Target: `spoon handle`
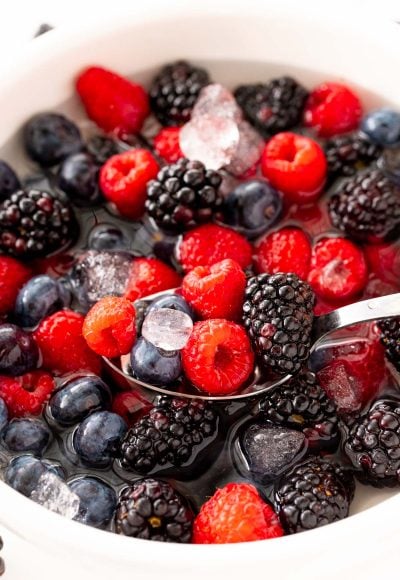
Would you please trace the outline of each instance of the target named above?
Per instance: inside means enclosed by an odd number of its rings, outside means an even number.
[[[339,308],[327,314],[315,318],[313,324],[313,342],[312,349],[328,334],[334,331],[354,324],[382,319],[385,318],[400,317],[400,293],[365,300]]]

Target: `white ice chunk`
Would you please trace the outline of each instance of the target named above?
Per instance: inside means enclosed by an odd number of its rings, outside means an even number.
[[[142,327],[142,336],[148,341],[158,348],[168,351],[174,351],[181,350],[186,344],[189,338],[193,328],[193,322],[189,315],[183,312],[174,309],[164,308],[151,310],[144,320]]]
[[[265,143],[264,141],[257,131],[246,121],[242,121],[238,124],[239,134],[239,142],[236,150],[227,167],[227,170],[237,176],[243,175],[255,165],[260,159]]]
[[[80,505],[80,498],[54,473],[47,471],[39,479],[36,487],[31,494],[31,499],[52,511],[72,520],[78,513]]]
[[[210,84],[202,89],[191,114],[191,119],[195,119],[207,115],[214,117],[222,117],[229,118],[239,123],[242,118],[242,113],[232,93],[220,84]]]

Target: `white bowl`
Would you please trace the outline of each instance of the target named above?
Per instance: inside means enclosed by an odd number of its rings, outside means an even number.
[[[73,80],[78,71],[86,65],[99,64],[140,79],[148,79],[150,70],[168,61],[182,57],[206,63],[216,80],[228,85],[267,79],[275,74],[292,73],[308,86],[327,79],[343,80],[357,88],[367,109],[380,104],[400,103],[398,74],[400,59],[400,28],[395,24],[354,14],[323,13],[305,11],[303,2],[298,5],[267,2],[214,2],[203,0],[200,5],[174,0],[147,1],[144,6],[134,4],[134,13],[110,19],[107,25],[52,32],[34,41],[15,63],[7,78],[3,78],[0,90],[0,143],[2,155],[14,162],[21,145],[14,132],[35,112],[57,108],[77,118],[83,118],[83,112],[73,94]],[[75,579],[117,580],[146,579],[221,578],[270,577],[276,579],[348,578],[374,578],[392,573],[397,562],[400,496],[389,490],[358,493],[352,516],[345,520],[310,532],[268,541],[219,546],[207,546],[164,544],[122,537],[71,522],[42,508],[0,482],[0,530],[4,538],[8,580],[31,578],[66,580]]]

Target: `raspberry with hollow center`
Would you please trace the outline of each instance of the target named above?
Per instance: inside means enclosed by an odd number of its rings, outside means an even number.
[[[180,148],[179,139],[180,127],[166,127],[161,129],[154,139],[154,149],[157,154],[170,164],[174,163],[184,156]]]
[[[183,368],[186,376],[198,389],[213,395],[231,394],[237,391],[249,378],[254,368],[254,356],[249,339],[244,329],[238,324],[221,319],[212,319],[195,323],[188,342],[181,352]]]
[[[129,277],[124,296],[128,300],[133,302],[138,299],[152,294],[178,287],[181,285],[181,277],[172,268],[156,258],[138,258],[133,261]]]
[[[272,186],[284,193],[284,198],[290,203],[309,203],[316,200],[320,195],[326,179],[327,163],[323,149],[313,139],[289,132],[284,132],[276,135],[266,143],[262,156],[261,163],[263,175],[268,179]]]
[[[266,235],[261,239],[257,245],[254,260],[255,269],[257,273],[268,273],[272,274],[280,272],[293,273],[297,274],[301,279],[306,279],[310,267],[311,251],[311,245],[308,236],[300,229],[288,227]]]
[[[238,263],[231,259],[227,259],[210,266],[198,266],[185,276],[182,283],[182,295],[185,299],[193,308],[198,316],[203,319],[210,318],[223,318],[231,320],[236,320],[240,317],[242,308],[246,283],[246,278],[242,269]]]
[[[26,415],[38,415],[42,410],[44,403],[47,401],[55,387],[55,383],[53,377],[49,374],[38,370],[16,377],[0,376],[0,397],[6,403],[10,417],[22,417]]]
[[[0,316],[4,315],[13,310],[18,293],[21,287],[29,280],[31,273],[27,267],[12,257],[0,255]]]
[[[130,351],[134,343],[136,337],[135,316],[135,307],[126,299],[113,296],[109,296],[101,299],[93,306],[86,316],[82,329],[83,335],[89,347],[95,352],[100,355],[112,358],[126,354]]]
[[[246,483],[229,483],[215,493],[201,508],[194,522],[192,542],[196,544],[214,544],[233,543],[268,539],[283,536],[283,531],[278,518],[271,506],[263,501],[254,486]]]

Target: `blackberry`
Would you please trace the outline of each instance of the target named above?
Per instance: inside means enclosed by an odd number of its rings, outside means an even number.
[[[192,109],[197,99],[202,88],[210,83],[209,73],[204,69],[196,67],[185,61],[178,61],[164,66],[153,81],[149,92],[151,109],[161,124],[165,125],[178,126],[187,122],[190,118]]]
[[[240,86],[235,90],[234,95],[238,103],[242,109],[247,120],[255,126],[263,136],[269,137],[277,133],[291,128],[295,126],[300,122],[303,110],[308,93],[306,89],[299,84],[292,77],[284,76],[272,80],[265,84],[253,84]]]
[[[121,444],[120,454],[122,467],[142,474],[146,474],[155,468],[172,466],[179,467],[196,459],[196,468],[200,466],[196,456],[217,434],[217,414],[215,410],[209,403],[195,400],[188,401],[181,399],[162,396],[156,405],[133,426],[126,434]]]
[[[167,542],[189,543],[192,535],[193,514],[181,495],[173,489],[169,483],[149,478],[136,481],[133,485],[122,490],[115,516],[115,529],[118,534],[144,539]]]
[[[267,420],[274,424],[301,430],[305,435],[310,443],[332,443],[338,441],[338,418],[335,404],[326,394],[317,381],[316,374],[304,368],[300,374],[292,379],[288,383],[277,387],[266,395],[260,402],[260,410]]]
[[[377,160],[382,151],[381,147],[372,143],[366,135],[360,132],[354,132],[348,134],[335,136],[327,140],[324,147],[326,157],[328,165],[328,174],[330,178],[334,178],[342,176],[347,177],[353,176],[360,168],[370,165],[373,161]]]
[[[371,170],[358,174],[345,182],[339,191],[331,197],[328,204],[329,214],[333,225],[356,240],[371,242],[377,242],[393,238],[397,235],[400,224],[400,188],[395,185],[379,170]]]
[[[219,191],[223,176],[217,171],[206,169],[203,163],[182,158],[174,164],[163,167],[159,172],[156,179],[150,181],[147,186],[147,196],[146,207],[149,214],[154,219],[158,226],[164,230],[178,232],[211,220],[213,216],[220,217],[218,211],[222,205],[222,197]]]
[[[386,356],[394,365],[399,372],[400,370],[400,318],[391,318],[382,320],[377,324],[381,332],[381,341],[385,348]]]
[[[293,273],[278,273],[273,275],[263,274],[250,278],[247,283],[243,308],[243,322],[255,349],[263,364],[278,374],[297,373],[309,355],[313,317],[314,294],[309,285],[301,280]]]
[[[309,459],[293,468],[290,472],[285,474],[276,487],[275,496],[278,512],[281,522],[287,533],[296,533],[320,527],[347,517],[350,504],[354,495],[355,486],[352,474],[338,465],[317,457]]]
[[[343,451],[356,470],[356,476],[361,481],[377,487],[391,487],[400,485],[400,400],[380,399],[373,404],[366,414],[353,423],[344,442]]]
[[[0,204],[0,222],[2,226],[0,236],[0,251],[19,257],[28,258],[42,257],[62,248],[76,236],[78,227],[73,211],[69,203],[63,198],[52,193],[34,189],[17,191]]]

